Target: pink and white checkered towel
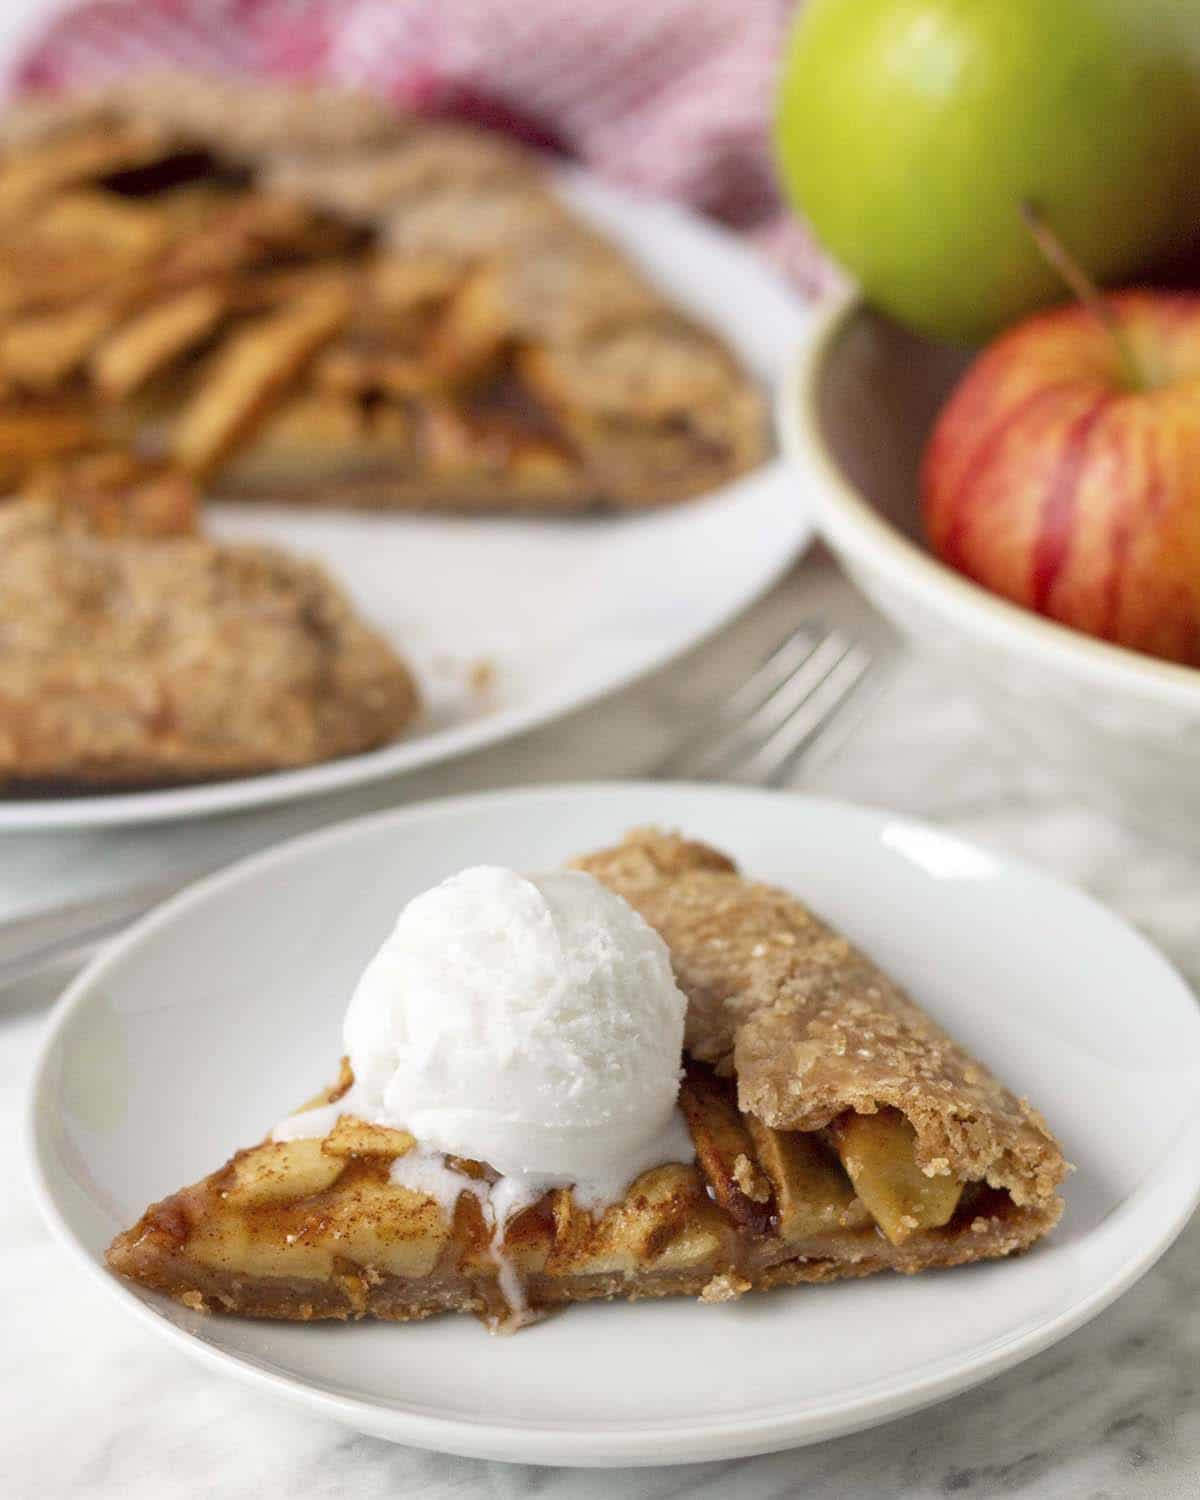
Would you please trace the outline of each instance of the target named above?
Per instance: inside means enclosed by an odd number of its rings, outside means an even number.
[[[616,182],[679,200],[749,233],[804,291],[818,293],[832,282],[832,270],[795,219],[782,210],[773,177],[768,143],[778,57],[794,0],[83,0],[57,15],[15,69],[19,89],[58,89],[99,82],[131,70],[167,66],[315,79],[368,89],[408,110],[475,120],[569,154]]]

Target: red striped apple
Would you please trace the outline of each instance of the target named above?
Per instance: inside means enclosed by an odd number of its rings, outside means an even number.
[[[947,563],[1013,602],[1096,636],[1164,658],[1200,666],[1200,294],[1130,291],[1106,299],[1121,336],[1085,306],[1066,306],[1031,318],[996,340],[972,363],[939,416],[924,456],[921,486],[926,533],[935,552]]]

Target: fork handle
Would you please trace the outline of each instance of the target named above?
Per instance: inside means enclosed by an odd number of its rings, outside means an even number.
[[[45,911],[39,911],[0,922],[0,989],[24,979],[58,962],[91,951],[158,904],[208,872],[195,870]]]

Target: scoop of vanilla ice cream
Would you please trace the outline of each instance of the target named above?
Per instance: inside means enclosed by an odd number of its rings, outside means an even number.
[[[497,866],[466,869],[410,902],[357,986],[345,1019],[345,1047],[355,1074],[355,1112],[412,1133],[422,1148],[489,1162],[500,1173],[582,1185],[598,1197],[620,1190],[641,1171],[664,1160],[692,1159],[691,1143],[676,1110],[686,1000],[675,983],[665,943],[625,901],[583,872],[559,872],[531,878]]]

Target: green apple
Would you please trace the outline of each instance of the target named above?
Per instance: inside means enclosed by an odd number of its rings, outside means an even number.
[[[1021,201],[1030,198],[1076,257],[1102,281],[1127,278],[1190,242],[1200,230],[1200,0],[809,0],[797,19],[783,63],[776,128],[777,151],[785,187],[818,236],[878,304],[924,333],[962,341],[980,340],[1039,304],[1062,297],[1061,283],[1039,254],[1020,216]]]

